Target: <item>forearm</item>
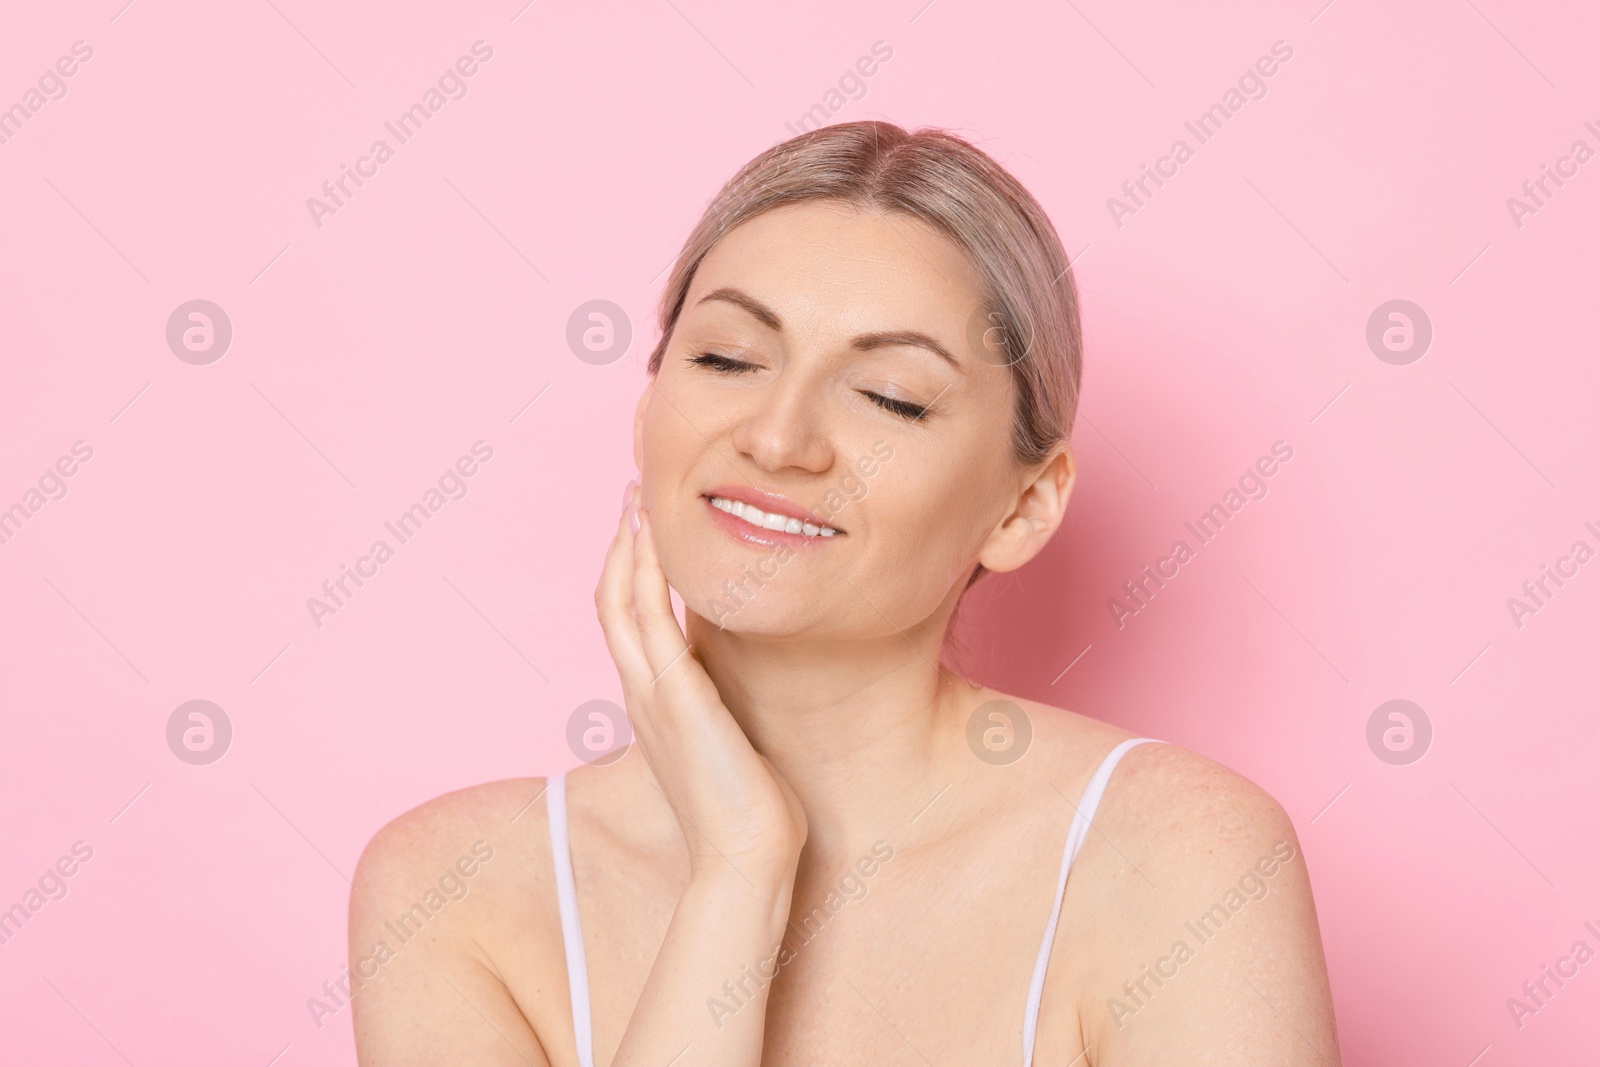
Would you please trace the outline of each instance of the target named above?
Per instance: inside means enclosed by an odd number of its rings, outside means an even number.
[[[776,955],[787,924],[794,876],[748,877],[730,871],[692,878],[680,898],[664,940],[622,1040],[613,1067],[749,1067],[760,1064],[770,978],[779,963]]]

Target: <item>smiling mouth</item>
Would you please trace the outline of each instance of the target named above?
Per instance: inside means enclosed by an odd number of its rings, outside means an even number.
[[[705,497],[713,507],[757,529],[802,536],[808,538],[821,538],[841,535],[841,531],[825,525],[815,524],[785,515],[767,512],[744,502],[716,496]]]

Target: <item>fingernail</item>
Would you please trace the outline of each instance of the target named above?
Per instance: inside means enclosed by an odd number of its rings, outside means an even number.
[[[636,480],[630,480],[625,487],[623,504],[624,512],[628,517],[630,529],[636,536],[639,532],[640,528],[636,502],[640,494],[639,487]]]

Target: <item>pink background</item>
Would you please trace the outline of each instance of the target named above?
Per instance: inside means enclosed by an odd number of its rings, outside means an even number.
[[[1347,1062],[1505,1066],[1594,1060],[1600,961],[1590,963],[1519,1030],[1505,1001],[1600,921],[1594,664],[1600,563],[1590,562],[1518,629],[1505,601],[1600,522],[1594,304],[1600,161],[1591,161],[1519,228],[1505,202],[1600,122],[1593,7],[1505,2],[1123,4],[1092,0],[998,11],[960,0],[759,6],[728,2],[368,4],[108,2],[20,5],[0,32],[0,106],[10,106],[78,39],[95,54],[0,150],[5,223],[0,331],[0,508],[16,504],[78,439],[94,454],[0,551],[2,908],[81,839],[95,854],[0,952],[0,1058],[7,1062],[333,1064],[354,1059],[347,1008],[317,1028],[305,1003],[343,964],[347,878],[372,831],[405,808],[467,784],[570,767],[564,724],[580,702],[620,695],[592,611],[592,586],[631,465],[628,430],[664,269],[705,203],[741,163],[776,142],[880,39],[894,52],[830,120],[877,118],[962,132],[1010,168],[1045,203],[1077,264],[1088,338],[1079,486],[1065,530],[1039,562],[974,594],[976,668],[987,681],[1207,753],[1267,787],[1295,818],[1312,872]],[[480,438],[495,454],[427,527],[319,629],[304,604]],[[1146,607],[1119,629],[1106,603],[1280,439],[1295,457]],[[304,205],[480,38],[494,57],[319,230]],[[1281,39],[1294,56],[1144,207],[1115,225],[1106,202]],[[1435,328],[1431,349],[1404,367],[1379,361],[1364,339],[1369,314],[1397,297],[1420,304]],[[219,763],[191,767],[166,747],[168,715],[197,697],[224,707],[235,736]],[[168,315],[195,297],[223,306],[235,335],[221,361],[194,367],[166,347]],[[580,362],[564,340],[569,314],[598,297],[627,309],[633,346],[609,366]],[[1424,759],[1395,767],[1367,748],[1367,717],[1395,697],[1420,704],[1435,730]]]

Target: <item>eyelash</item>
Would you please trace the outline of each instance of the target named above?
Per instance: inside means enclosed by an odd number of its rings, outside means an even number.
[[[928,415],[929,407],[887,397],[867,391],[861,391],[864,396],[881,408],[909,421],[923,421]],[[690,363],[723,373],[742,374],[760,369],[755,365],[712,353],[702,353],[689,358]]]

